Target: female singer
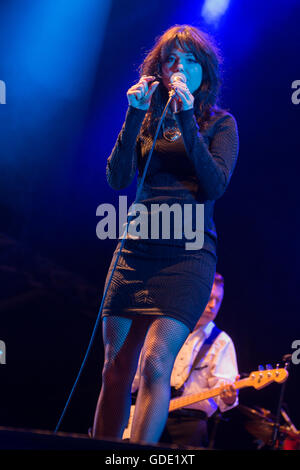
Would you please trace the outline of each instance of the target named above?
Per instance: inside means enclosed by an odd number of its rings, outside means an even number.
[[[216,249],[217,236],[213,219],[214,201],[222,196],[229,183],[238,155],[238,134],[235,118],[217,105],[220,83],[220,53],[210,37],[195,27],[184,25],[169,28],[157,41],[141,66],[141,79],[126,92],[129,105],[124,124],[107,163],[107,180],[111,187],[117,190],[127,187],[132,181],[137,171],[139,184],[159,120],[172,89],[175,93],[157,140],[138,203],[145,204],[150,225],[158,204],[176,205],[184,211],[188,204],[193,210],[189,227],[179,227],[177,217],[169,237],[162,236],[160,229],[158,237],[135,237],[128,233],[103,306],[103,335],[105,351],[101,390],[97,404],[92,435],[96,438],[121,438],[129,416],[131,386],[136,370],[140,352],[144,344],[141,366],[141,378],[132,426],[131,442],[157,443],[167,420],[170,395],[170,377],[174,361],[187,336],[193,329],[208,302],[215,274],[217,258]],[[202,232],[203,242],[199,248],[187,244],[191,230],[197,238]],[[200,204],[204,209],[204,226],[199,228],[196,215]],[[119,242],[114,253],[106,281],[106,286],[120,246]]]

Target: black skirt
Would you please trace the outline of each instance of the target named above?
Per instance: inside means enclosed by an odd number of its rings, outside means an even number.
[[[102,316],[140,316],[147,315],[172,317],[184,323],[192,332],[209,299],[216,269],[217,256],[205,249],[197,250],[186,250],[184,246],[150,243],[144,240],[128,238],[125,242],[104,301]],[[121,242],[119,241],[113,255],[105,282],[104,293],[111,274]]]

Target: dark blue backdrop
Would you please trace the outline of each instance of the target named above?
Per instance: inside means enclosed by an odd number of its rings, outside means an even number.
[[[1,1],[0,12],[0,32],[1,54],[0,77],[6,84],[6,105],[1,105],[0,216],[1,243],[0,247],[1,309],[0,337],[7,345],[7,365],[0,365],[1,389],[0,425],[54,429],[83,357],[101,301],[103,285],[115,243],[111,240],[99,241],[96,236],[96,208],[101,202],[117,203],[119,194],[128,195],[129,201],[133,201],[136,185],[116,193],[108,185],[105,178],[106,161],[122,124],[127,106],[126,91],[138,77],[137,69],[156,36],[175,23],[189,23],[203,28],[216,37],[224,55],[222,103],[237,119],[240,138],[239,160],[229,188],[223,198],[217,202],[215,218],[219,235],[219,253],[218,270],[225,276],[225,297],[217,323],[235,340],[240,371],[249,372],[261,364],[279,362],[284,354],[293,352],[291,345],[295,339],[300,339],[298,287],[299,279],[298,218],[299,194],[299,126],[300,106],[292,103],[292,81],[300,79],[299,60],[299,8],[296,1],[240,2],[233,0],[218,26],[207,26],[200,14],[203,2],[155,1],[144,4],[135,0],[68,2],[40,2]],[[91,422],[99,388],[102,357],[101,330],[61,429],[84,433]],[[240,394],[241,404],[263,406],[274,411],[279,397],[279,385],[273,385],[261,391],[246,390]],[[300,409],[298,401],[299,366],[293,365],[287,387],[285,399],[294,423],[300,427]],[[237,414],[232,413],[233,433],[240,425]]]

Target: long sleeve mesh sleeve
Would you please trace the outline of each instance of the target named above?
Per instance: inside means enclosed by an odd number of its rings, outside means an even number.
[[[236,122],[233,116],[229,113],[217,121],[215,125],[215,131],[210,144],[209,149],[200,131],[192,110],[182,111],[176,114],[176,119],[183,136],[184,144],[188,155],[194,164],[195,172],[207,200],[215,200],[222,196],[228,184],[235,166],[239,147],[238,132]]]
[[[113,189],[118,190],[125,188],[131,183],[135,175],[137,167],[137,137],[139,133],[141,125],[145,116],[146,112],[142,110],[129,106],[124,123],[118,137],[113,149],[107,161],[106,170],[106,176],[108,183]]]

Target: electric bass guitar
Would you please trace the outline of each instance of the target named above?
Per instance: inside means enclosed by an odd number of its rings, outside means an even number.
[[[236,381],[232,384],[236,389],[240,389],[248,387],[253,387],[258,390],[267,386],[274,382],[282,383],[288,379],[288,371],[283,368],[277,368],[275,369],[270,369],[251,372],[248,377]],[[169,412],[173,411],[198,402],[214,397],[219,396],[222,392],[223,386],[207,390],[194,394],[179,397],[171,399],[169,405]],[[132,423],[135,407],[135,405],[132,405],[130,411],[130,415],[127,426],[124,431],[122,439],[128,439],[130,438]]]

